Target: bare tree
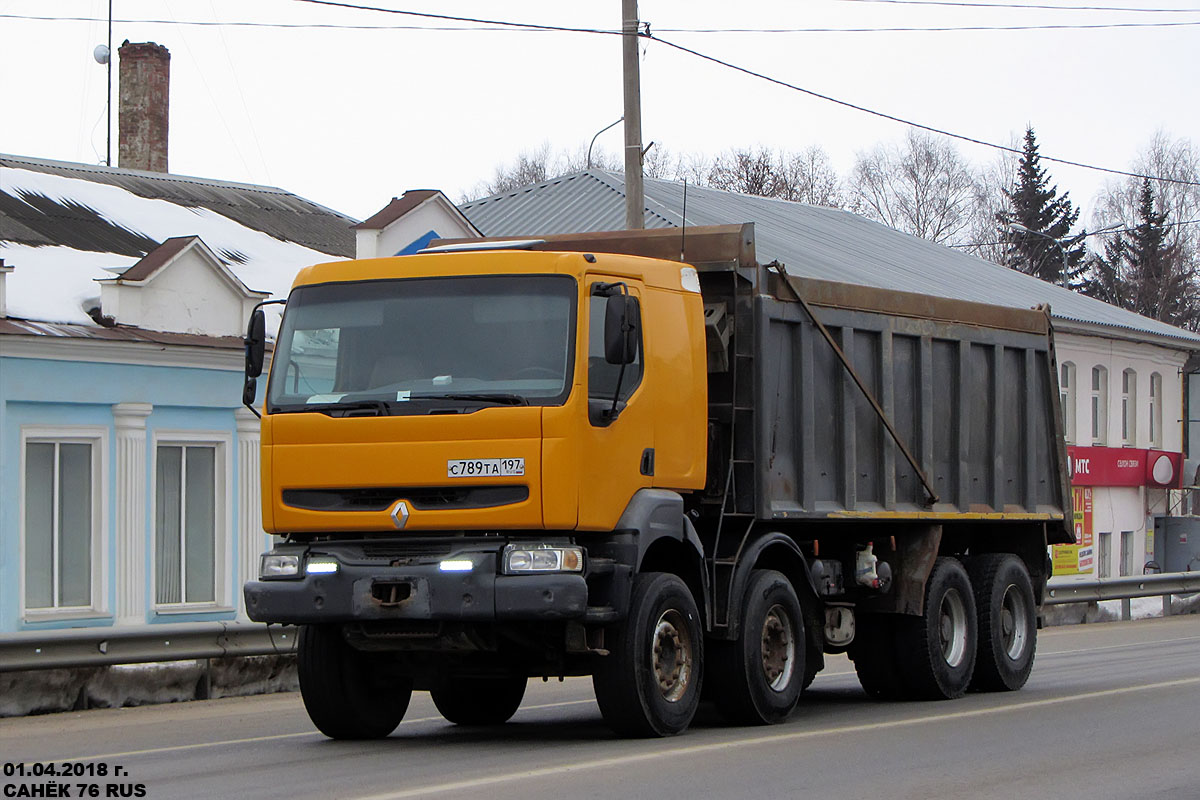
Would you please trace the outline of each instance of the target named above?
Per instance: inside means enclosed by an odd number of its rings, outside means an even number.
[[[707,186],[733,192],[768,197],[777,196],[779,189],[779,180],[778,157],[773,151],[760,147],[755,150],[731,150],[716,157],[710,167],[705,182]]]
[[[972,171],[952,145],[929,134],[913,130],[900,144],[880,145],[869,153],[860,154],[850,179],[848,192],[852,210],[896,229],[936,242],[953,243],[968,231],[976,192],[976,182]]]
[[[1018,167],[1018,159],[1015,153],[1003,152],[991,163],[977,170],[969,223],[963,235],[962,250],[997,264],[1004,263],[1007,240],[997,232],[996,221],[1001,214],[1011,214],[1013,210],[1012,202],[1004,191],[1015,184]],[[1014,139],[1013,148],[1020,147]]]
[[[816,205],[838,208],[844,205],[842,196],[841,181],[826,152],[819,145],[813,145],[804,150],[781,157],[778,196],[784,199]]]

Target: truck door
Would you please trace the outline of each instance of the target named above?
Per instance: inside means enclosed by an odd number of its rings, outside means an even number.
[[[607,285],[621,282],[644,314],[644,287],[640,281],[592,275],[588,277],[585,308],[588,343],[587,388],[588,406],[587,419],[583,421],[578,529],[612,530],[635,491],[651,484],[653,473],[654,419],[647,383],[655,376],[644,374],[644,324],[639,324],[635,333],[638,343],[636,359],[623,367],[605,361],[604,334],[607,294],[597,292]],[[614,396],[616,400],[616,412],[613,416]]]

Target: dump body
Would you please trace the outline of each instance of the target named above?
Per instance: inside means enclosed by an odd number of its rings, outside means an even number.
[[[1057,413],[1057,388],[1046,312],[1022,311],[816,281],[791,280],[791,290],[772,274],[768,293],[756,295],[754,343],[755,516],[766,521],[798,518],[1041,521],[1063,520],[1066,497]],[[833,340],[829,342],[799,299],[803,297]],[[923,472],[937,498],[930,497],[919,472]],[[856,372],[868,392],[858,387],[847,365]],[[873,408],[866,392],[876,397],[882,416]],[[910,463],[898,441],[903,442],[917,464]],[[883,417],[890,419],[896,436],[890,435]],[[848,365],[840,359],[834,344],[845,354]]]

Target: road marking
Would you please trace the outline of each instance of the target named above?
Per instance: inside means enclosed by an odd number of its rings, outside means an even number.
[[[1150,642],[1136,642],[1126,644],[1058,651],[1039,651],[1038,655],[1047,656],[1087,653],[1127,649],[1144,648],[1149,644],[1158,645],[1173,643],[1200,641],[1200,636],[1158,640],[1154,640]]]
[[[305,732],[269,735],[254,737],[160,747],[105,754],[36,759],[40,762],[87,761],[104,760],[191,750],[306,737],[311,737],[322,740],[326,738],[316,730],[305,731]],[[589,703],[594,704],[596,700],[590,699],[565,701],[521,707],[519,711],[534,711]],[[407,725],[444,720],[441,715],[404,720],[399,724]]]
[[[878,731],[914,725],[977,717],[1135,693],[1200,683],[1200,676],[1138,686],[1095,691],[1071,696],[1030,701],[1009,705],[940,714],[916,718],[783,733],[679,747],[565,764],[537,769],[519,771],[412,788],[401,791],[358,796],[353,800],[396,800],[452,792],[461,792],[493,785],[605,768],[624,766],[637,763],[768,744],[775,744],[826,736]]]

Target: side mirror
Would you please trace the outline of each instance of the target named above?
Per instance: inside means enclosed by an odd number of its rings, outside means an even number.
[[[640,310],[636,298],[626,294],[615,294],[608,297],[606,304],[604,338],[606,362],[612,364],[632,364],[637,360],[640,325]]]
[[[254,309],[250,317],[244,342],[245,346],[245,374],[248,380],[246,385],[250,386],[250,380],[259,377],[262,373],[265,350],[265,315],[261,307]]]
[[[254,377],[247,377],[244,384],[242,401],[245,406],[253,407],[257,397],[257,379]]]

